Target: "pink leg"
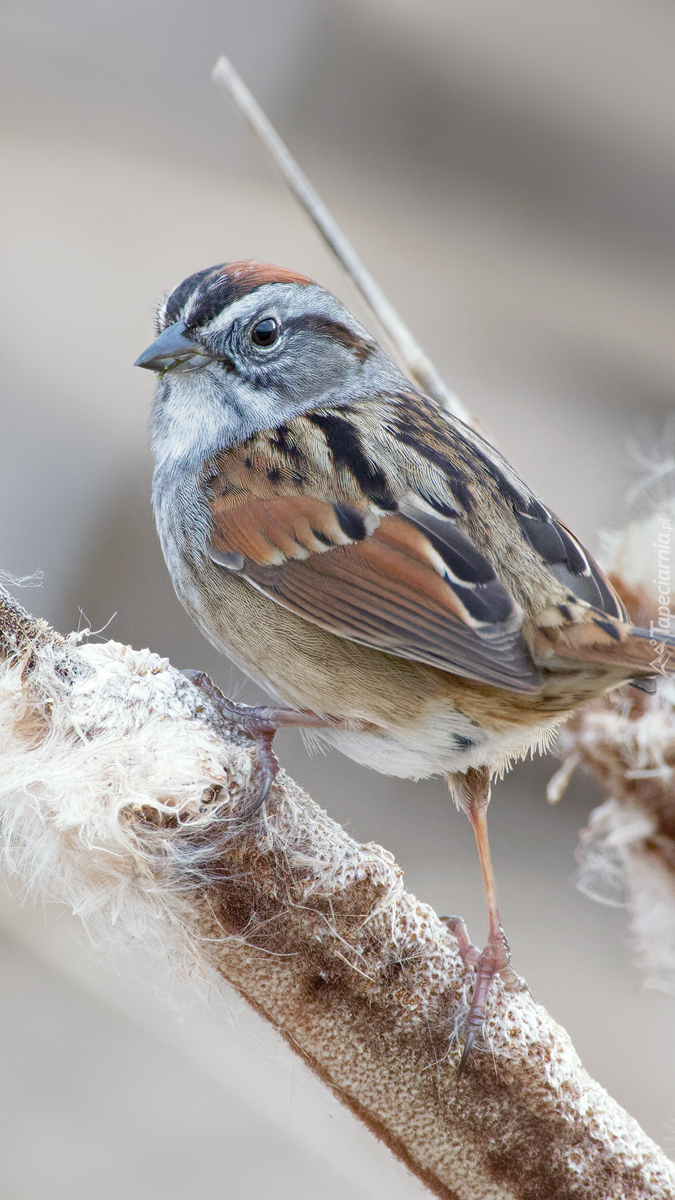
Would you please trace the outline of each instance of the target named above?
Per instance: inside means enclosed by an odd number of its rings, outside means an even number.
[[[481,1037],[485,1019],[487,997],[493,980],[498,973],[509,990],[520,990],[525,984],[510,966],[510,951],[501,923],[497,903],[496,888],[487,832],[487,810],[490,798],[490,782],[488,769],[471,769],[459,779],[462,787],[461,806],[471,821],[479,854],[488,911],[488,941],[482,953],[471,943],[463,919],[455,917],[444,919],[457,938],[464,963],[476,968],[476,981],[465,1025],[466,1037],[457,1075],[460,1079],[475,1043]]]

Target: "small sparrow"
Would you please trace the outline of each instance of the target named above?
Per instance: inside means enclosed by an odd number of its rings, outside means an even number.
[[[472,822],[480,856],[489,912],[489,939],[482,953],[471,943],[461,918],[447,918],[476,977],[460,1071],[482,1029],[490,982],[499,973],[509,987],[523,986],[513,971],[499,916],[485,823],[491,776],[532,748],[545,746],[559,722],[585,701],[629,681],[653,691],[654,652],[648,631],[633,627],[617,594],[589,553],[484,438],[416,390],[361,324],[326,289],[290,270],[252,261],[222,264],[193,274],[173,289],[158,313],[158,337],[135,363],[159,375],[151,422],[155,460],[153,503],[164,556],[178,597],[209,640],[283,706],[247,710],[248,725],[258,737],[264,780],[258,803],[264,799],[277,769],[270,742],[280,725],[310,726],[349,757],[385,773],[415,779],[441,773]]]

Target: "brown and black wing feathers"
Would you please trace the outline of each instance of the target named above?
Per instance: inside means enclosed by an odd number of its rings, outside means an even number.
[[[577,598],[617,621],[628,622],[628,615],[616,592],[591,555],[566,526],[539,502],[535,501],[528,513],[515,506],[514,512],[519,525],[530,545],[546,564],[555,578]]]
[[[510,622],[489,621],[493,607],[499,616],[514,616],[504,588],[496,581],[475,587],[462,583],[457,587],[443,579],[417,555],[415,547],[403,547],[405,518],[391,517],[364,543],[312,557],[303,562],[291,562],[282,567],[263,567],[247,562],[241,572],[264,593],[303,616],[339,636],[487,684],[517,691],[537,691],[540,683],[519,628],[509,628]],[[482,620],[473,619],[466,601],[469,592],[471,607],[479,609]],[[396,545],[387,538],[396,522]]]
[[[211,557],[226,568],[238,570],[256,589],[333,634],[487,684],[519,692],[538,692],[542,683],[540,668],[556,670],[561,659],[626,666],[628,673],[648,672],[646,650],[632,642],[628,654],[623,653],[634,631],[618,596],[596,563],[570,531],[534,496],[500,455],[481,436],[453,421],[423,397],[410,394],[380,398],[311,413],[223,454],[211,484],[213,525]],[[529,647],[521,626],[527,618]]]
[[[275,495],[269,485],[269,471],[252,473],[249,490],[244,490],[242,472],[236,471],[237,489],[233,492],[226,484],[232,477],[225,464],[222,487],[213,480],[211,558],[222,566],[237,570],[257,589],[284,606],[334,634],[401,657],[410,658],[483,683],[522,692],[536,692],[541,684],[521,631],[522,612],[489,563],[462,531],[449,521],[427,516],[412,508],[393,513],[382,509],[361,491],[353,494],[356,503],[337,498],[330,500],[296,490],[294,494]],[[329,478],[324,493],[335,489]]]

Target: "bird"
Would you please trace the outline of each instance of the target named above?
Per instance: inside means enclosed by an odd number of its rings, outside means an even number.
[[[169,293],[157,313],[157,337],[134,364],[158,373],[150,424],[155,465],[152,498],[161,547],[176,594],[207,639],[266,691],[272,703],[248,708],[217,697],[229,717],[236,712],[256,739],[262,786],[247,818],[263,805],[278,768],[271,741],[278,727],[305,727],[358,762],[390,775],[413,779],[441,775],[474,828],[487,902],[489,935],[483,951],[473,945],[461,917],[446,918],[475,982],[464,1024],[460,1077],[483,1033],[490,986],[498,974],[509,989],[525,986],[513,969],[499,913],[486,825],[492,778],[530,750],[547,746],[560,722],[584,702],[627,683],[652,692],[656,676],[670,670],[668,648],[655,665],[654,642],[675,643],[675,639],[633,626],[617,592],[582,543],[540,500],[488,440],[415,387],[361,323],[326,288],[290,269],[249,260],[219,264],[189,276]]]

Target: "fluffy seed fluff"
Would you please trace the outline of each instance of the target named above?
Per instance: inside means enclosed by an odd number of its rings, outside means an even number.
[[[28,889],[70,906],[84,920],[93,935],[102,936],[115,929],[122,938],[139,938],[162,947],[182,943],[190,923],[177,892],[176,854],[180,854],[180,839],[162,837],[163,827],[179,825],[194,831],[224,822],[229,807],[249,786],[253,762],[247,750],[233,740],[224,759],[223,744],[197,710],[201,701],[194,687],[165,661],[147,650],[139,652],[113,642],[76,648],[72,642],[64,648],[46,644],[0,667],[0,800],[1,844],[7,865]]]
[[[63,647],[47,642],[0,666],[0,853],[26,890],[70,906],[97,941],[138,939],[147,947],[184,961],[208,963],[208,946],[200,941],[204,893],[217,881],[229,854],[229,869],[236,870],[237,854],[230,851],[243,830],[235,815],[249,805],[256,784],[251,742],[233,725],[218,736],[207,698],[162,657],[115,643],[77,646],[75,637]],[[403,894],[402,876],[391,855],[376,845],[359,845],[283,775],[283,802],[277,803],[274,820],[248,824],[246,836],[255,839],[254,857],[273,849],[293,873],[293,886],[284,899],[304,905],[314,897],[334,896],[367,881],[377,897],[364,923],[381,926],[381,939],[393,932],[393,910]],[[401,937],[410,937],[409,923],[426,927],[433,913],[412,898],[401,921]]]
[[[555,753],[562,759],[562,766],[549,784],[548,797],[553,803],[559,799],[578,764],[596,774],[606,794],[606,802],[592,813],[587,829],[582,832],[578,855],[580,864],[577,881],[581,890],[604,903],[626,905],[636,961],[647,986],[675,993],[675,680],[662,673],[653,696],[622,688],[583,707],[559,732]],[[623,533],[606,541],[605,566],[643,623],[651,620],[666,633],[672,630],[671,603],[671,549],[675,553],[675,502],[662,500],[642,517],[631,522]],[[655,642],[655,670],[658,675],[663,664]]]

